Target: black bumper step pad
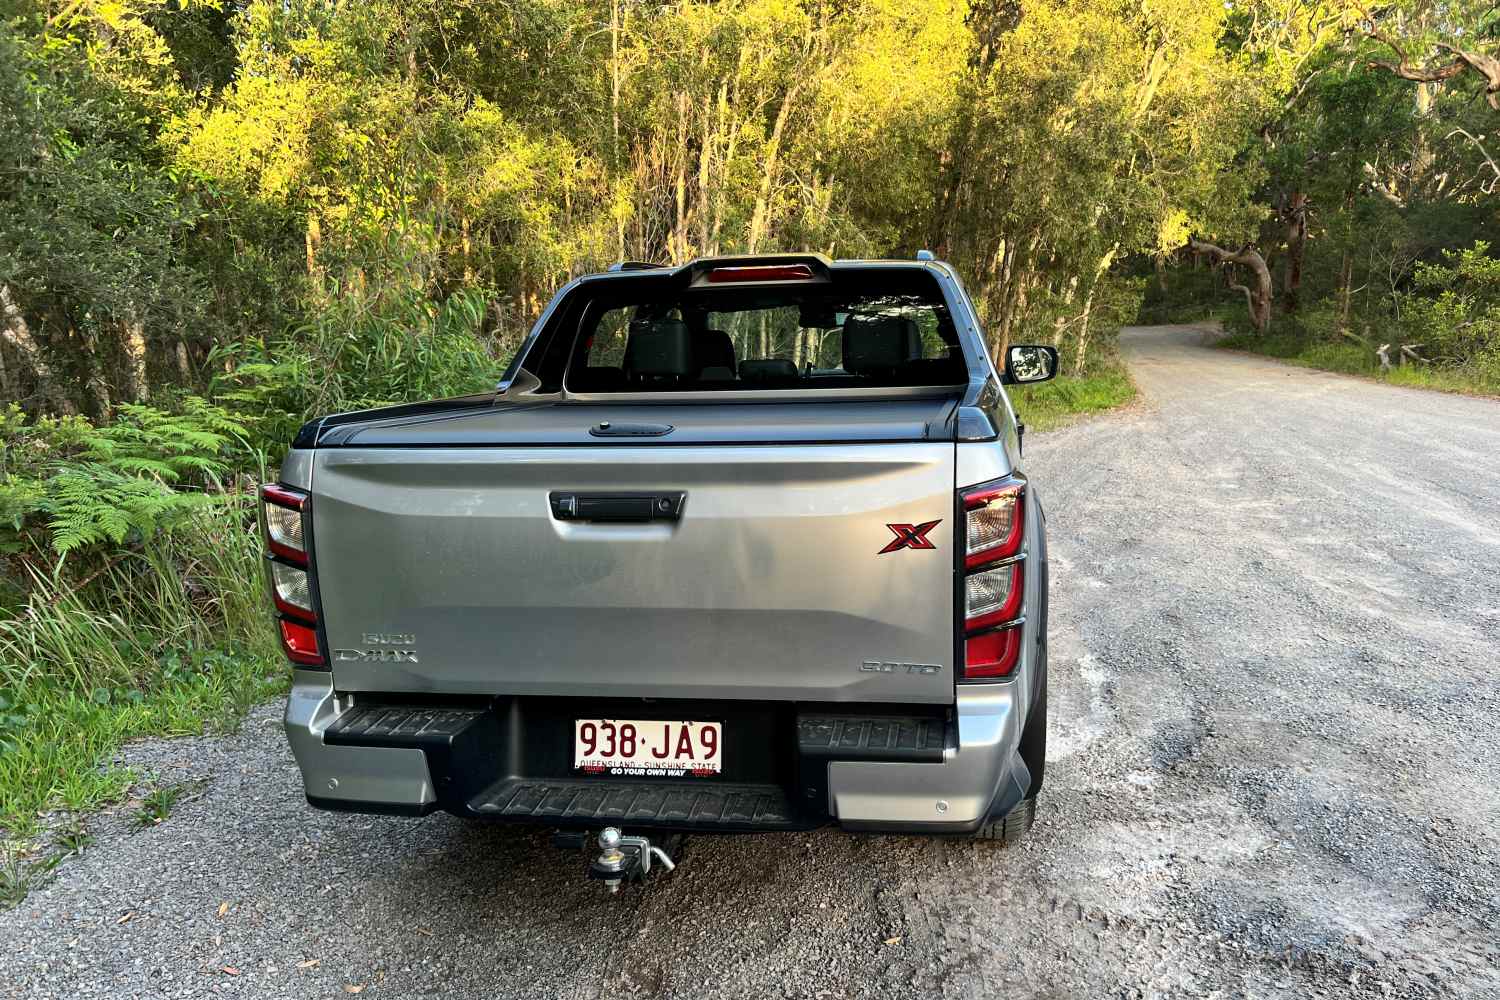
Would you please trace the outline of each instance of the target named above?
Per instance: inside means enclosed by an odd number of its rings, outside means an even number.
[[[868,716],[819,714],[797,716],[799,750],[805,756],[847,760],[942,762],[946,743],[947,724],[943,719],[924,717]]]
[[[535,819],[582,824],[609,822],[742,829],[785,829],[803,826],[792,814],[783,789],[773,785],[721,784],[693,786],[655,782],[622,782],[599,778],[591,779],[509,779],[497,783],[468,804],[477,815],[516,819]]]
[[[372,745],[405,743],[416,744],[449,739],[458,735],[487,712],[484,708],[416,707],[374,704],[366,706],[356,706],[340,715],[325,731],[325,739],[331,743],[348,743]]]

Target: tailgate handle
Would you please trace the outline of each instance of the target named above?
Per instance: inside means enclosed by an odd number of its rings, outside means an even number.
[[[589,433],[596,437],[660,437],[671,433],[674,428],[672,424],[640,423],[613,423],[609,421],[602,421],[590,428]]]
[[[557,520],[623,523],[645,523],[655,521],[675,522],[680,519],[686,493],[682,491],[618,492],[604,493],[557,491],[549,494],[550,507]]]

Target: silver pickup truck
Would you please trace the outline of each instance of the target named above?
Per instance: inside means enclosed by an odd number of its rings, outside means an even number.
[[[1043,510],[1021,467],[1022,432],[1002,385],[1050,378],[1058,360],[1052,347],[1011,346],[1003,373],[995,371],[974,309],[952,269],[924,252],[916,261],[834,261],[812,254],[702,259],[674,268],[627,264],[568,283],[550,303],[494,393],[317,418],[304,426],[263,502],[269,584],[282,645],[295,670],[285,725],[310,804],[329,809],[419,816],[433,811],[586,832],[608,826],[664,830],[767,831],[820,826],[1014,839],[1030,827],[1046,760],[1047,556]]]

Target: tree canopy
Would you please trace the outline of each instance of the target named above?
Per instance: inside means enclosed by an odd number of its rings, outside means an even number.
[[[0,9],[0,133],[14,138],[0,146],[0,390],[29,409],[110,414],[123,403],[215,388],[241,364],[276,364],[309,328],[462,295],[480,298],[474,329],[494,357],[504,357],[559,283],[622,258],[670,262],[713,253],[809,249],[842,256],[909,255],[926,246],[954,262],[971,286],[996,349],[1015,336],[1058,342],[1073,371],[1086,365],[1092,332],[1132,314],[1146,271],[1192,258],[1221,263],[1262,326],[1273,312],[1331,295],[1346,328],[1380,285],[1387,303],[1414,280],[1416,264],[1471,245],[1494,220],[1499,170],[1487,137],[1497,114],[1496,16],[1487,3],[1127,0],[685,0],[538,0],[530,3],[133,0],[58,4],[12,0]],[[1308,269],[1310,297],[1301,287],[1309,245],[1333,270]]]

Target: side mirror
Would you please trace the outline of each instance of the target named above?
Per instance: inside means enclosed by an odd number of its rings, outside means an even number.
[[[1005,381],[1012,384],[1037,383],[1052,379],[1057,374],[1058,364],[1058,352],[1054,347],[1043,345],[1011,345],[1008,350],[1005,365]]]

